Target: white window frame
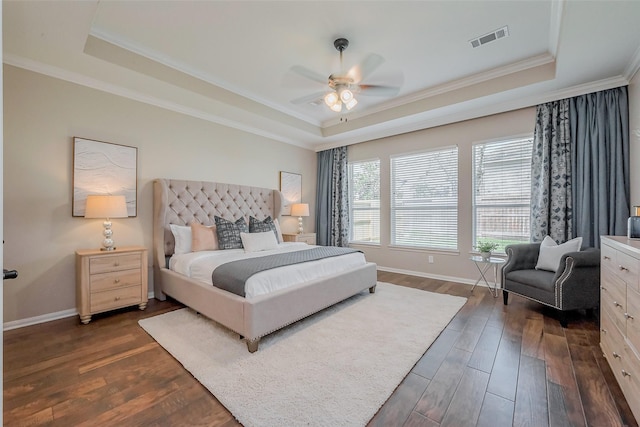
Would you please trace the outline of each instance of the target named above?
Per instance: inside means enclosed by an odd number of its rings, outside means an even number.
[[[380,185],[380,174],[381,162],[379,158],[371,159],[348,162],[349,196],[349,243],[357,244],[376,245],[380,245],[380,223],[381,219],[380,198],[380,187],[378,190],[377,209],[374,207],[357,207],[354,198],[354,180],[353,171],[354,165],[358,165],[372,163],[377,163],[378,167],[378,185]],[[356,221],[355,216],[355,211],[368,211],[376,213],[377,211],[377,226],[374,220],[372,238],[369,240],[355,240],[355,225]],[[377,227],[377,236],[375,231]],[[373,238],[377,237],[377,240],[373,239]]]
[[[390,157],[390,190],[391,194],[390,205],[390,246],[398,248],[408,248],[420,250],[433,250],[447,252],[457,252],[459,243],[458,226],[459,208],[458,204],[459,194],[459,148],[455,146],[445,146],[432,149],[395,155]],[[453,152],[455,157],[448,166],[453,167],[451,173],[455,173],[455,183],[451,183],[455,188],[455,197],[445,196],[440,203],[427,204],[421,203],[418,198],[414,198],[415,206],[407,206],[407,202],[411,203],[411,199],[404,199],[401,204],[396,194],[400,191],[397,187],[396,176],[399,172],[397,162],[403,159],[408,159],[419,156],[436,155],[447,152]],[[427,236],[426,240],[410,242],[398,238],[399,231],[397,225],[399,213],[411,211],[435,211],[438,210],[452,211],[453,215],[449,217],[448,227],[451,232],[444,236],[444,242],[442,236],[435,236],[429,226],[435,222],[425,222],[426,229],[422,230]],[[416,191],[417,183],[411,191]],[[448,245],[445,241],[451,242]]]

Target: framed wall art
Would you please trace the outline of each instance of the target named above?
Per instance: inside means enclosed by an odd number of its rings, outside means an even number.
[[[297,203],[301,203],[301,175],[299,174],[281,171],[280,174],[280,190],[284,199],[284,205],[282,215],[290,215],[291,211],[291,205]]]
[[[86,200],[88,195],[124,195],[126,200],[128,216],[133,217],[137,216],[137,148],[116,144],[74,137],[73,142],[73,186],[72,215],[77,218],[85,215]]]

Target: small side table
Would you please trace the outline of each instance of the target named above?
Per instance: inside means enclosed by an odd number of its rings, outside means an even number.
[[[470,258],[474,263],[480,273],[480,276],[471,289],[472,293],[476,285],[482,280],[483,280],[491,294],[494,298],[498,296],[498,266],[506,262],[503,258],[491,257],[486,259],[480,256],[471,256]],[[492,287],[486,276],[486,274],[493,265],[494,280]]]
[[[310,245],[316,245],[316,233],[289,234],[283,233],[283,241],[288,242],[302,242],[306,243]]]

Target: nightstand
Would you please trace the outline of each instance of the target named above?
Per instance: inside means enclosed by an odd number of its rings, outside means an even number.
[[[77,306],[81,321],[85,324],[89,323],[93,314],[137,304],[141,310],[145,310],[148,299],[148,269],[147,249],[139,246],[124,247],[111,251],[104,251],[92,249],[76,251],[76,272]]]
[[[286,242],[302,242],[306,243],[310,245],[316,245],[316,233],[303,233],[301,234],[283,234],[283,240]]]

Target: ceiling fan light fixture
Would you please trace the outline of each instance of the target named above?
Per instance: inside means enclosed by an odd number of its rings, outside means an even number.
[[[332,109],[340,100],[340,99],[337,93],[332,91],[325,95],[324,100],[327,106],[328,106]]]
[[[342,102],[346,104],[347,103],[353,99],[354,99],[353,93],[349,90],[349,89],[345,88],[340,91],[340,98]]]
[[[342,110],[342,102],[338,100],[334,105],[330,106],[331,110],[332,110],[335,112],[341,112]]]
[[[351,100],[345,103],[347,110],[350,110],[357,105],[358,101],[354,98],[351,99]]]

